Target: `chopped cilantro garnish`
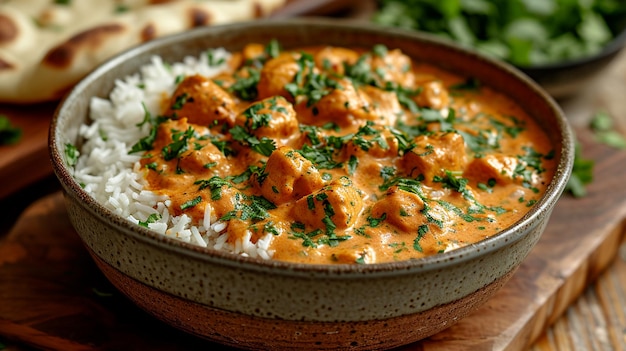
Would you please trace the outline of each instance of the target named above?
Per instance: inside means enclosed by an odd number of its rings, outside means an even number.
[[[202,201],[202,197],[200,196],[198,196],[193,199],[187,201],[182,204],[181,205],[181,210],[185,210],[189,208],[193,207],[197,205]]]
[[[148,135],[142,138],[130,148],[129,154],[144,151],[148,151],[152,149],[155,139],[156,141],[157,132],[159,124],[168,119],[164,117],[153,117],[151,113],[148,110],[146,106],[142,103],[144,111],[144,118],[141,122],[136,125],[140,128],[145,124],[149,124],[151,128]]]
[[[271,114],[267,113],[258,113],[265,107],[263,102],[253,104],[245,110],[244,110],[243,114],[246,118],[245,126],[250,130],[255,130],[261,127],[268,126],[270,121],[272,118]],[[272,98],[274,105],[277,98]]]
[[[270,156],[272,152],[276,149],[275,141],[266,137],[259,139],[255,136],[249,133],[244,127],[238,125],[230,129],[230,132],[234,140],[239,141],[242,145],[249,146],[253,150],[260,154],[266,156]]]
[[[269,57],[273,58],[277,57],[280,53],[281,49],[279,42],[275,39],[271,39],[265,47],[265,52]]]
[[[162,148],[162,154],[163,158],[167,161],[180,157],[182,153],[188,150],[188,144],[189,140],[194,134],[194,130],[190,125],[187,130],[183,131],[173,131],[172,136],[172,143],[171,143]]]
[[[260,70],[256,68],[246,68],[247,75],[243,75],[235,76],[236,80],[235,82],[229,89],[231,92],[240,98],[247,101],[252,101],[257,97],[258,93],[257,89],[257,85],[260,79]]]
[[[221,199],[222,194],[221,193],[222,187],[225,186],[232,187],[231,182],[218,176],[214,176],[207,180],[200,179],[194,182],[195,185],[199,185],[199,191],[209,187],[211,194],[211,200],[217,200]]]
[[[296,151],[299,153],[305,158],[312,162],[317,168],[322,169],[330,169],[342,167],[342,163],[335,161],[333,157],[335,151],[332,147],[327,147],[315,148],[308,145],[304,145],[301,149]]]
[[[175,99],[174,103],[171,107],[172,110],[179,110],[189,101],[193,101],[193,97],[192,99],[187,93],[181,93],[183,94],[177,96]]]
[[[381,223],[382,222],[387,218],[387,214],[385,213],[384,213],[378,218],[376,218],[371,216],[367,217],[367,221],[369,226],[373,228],[374,228],[378,227]]]
[[[445,171],[445,176],[435,176],[432,181],[442,183],[443,187],[451,189],[462,194],[466,197],[471,197],[471,193],[468,192],[467,185],[469,180],[465,178],[457,177],[453,172],[449,171]]]
[[[419,252],[423,252],[423,249],[420,243],[421,240],[426,234],[429,230],[428,226],[424,224],[420,225],[418,229],[417,236],[413,243],[413,249]]]
[[[229,142],[225,140],[220,140],[215,138],[211,138],[211,143],[215,146],[226,156],[230,156],[235,155],[235,150],[231,147]]]
[[[208,50],[206,53],[207,60],[210,67],[216,67],[221,65],[225,63],[226,61],[224,57],[217,57],[215,54],[214,50]]]
[[[257,222],[269,218],[269,210],[276,209],[276,207],[273,203],[261,196],[249,195],[238,193],[235,197],[235,209],[227,213],[220,218],[220,220],[228,221],[236,218],[243,221],[249,220],[253,222]]]
[[[299,69],[294,78],[294,81],[285,85],[285,89],[295,98],[303,95],[306,99],[308,108],[312,106],[323,97],[328,94],[333,90],[339,87],[339,83],[335,80],[322,73],[316,73],[314,70],[315,63],[314,62],[313,56],[307,53],[301,53],[300,57],[297,61]]]
[[[358,164],[358,158],[356,157],[357,156],[351,155],[348,162],[348,174],[353,175],[355,172],[357,168]]]
[[[161,219],[161,215],[157,213],[151,213],[145,221],[140,221],[139,220],[138,225],[148,228],[149,226],[149,224],[154,223]]]
[[[68,143],[65,146],[64,152],[66,159],[66,164],[70,167],[74,167],[77,163],[79,154],[78,150],[75,145]]]

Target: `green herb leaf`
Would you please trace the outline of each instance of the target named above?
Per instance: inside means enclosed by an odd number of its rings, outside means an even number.
[[[590,125],[595,137],[596,141],[615,148],[622,149],[626,149],[626,137],[621,133],[615,130],[613,118],[605,111],[598,111],[592,118]]]
[[[22,130],[19,128],[12,125],[8,117],[0,114],[0,145],[4,145],[13,144],[17,143],[20,139],[22,135]]]
[[[67,143],[65,146],[64,152],[66,159],[66,163],[69,167],[73,167],[77,164],[79,153],[77,148],[73,144]]]
[[[593,180],[593,174],[594,162],[593,160],[584,158],[582,154],[582,149],[580,143],[576,144],[574,163],[571,176],[566,186],[565,191],[571,193],[574,197],[578,198],[586,196],[587,192],[586,185],[590,184]]]
[[[194,134],[194,130],[190,125],[187,130],[183,132],[179,131],[173,131],[172,136],[173,142],[163,147],[162,152],[163,157],[167,161],[180,157],[184,152],[188,150],[188,144],[189,140]]]

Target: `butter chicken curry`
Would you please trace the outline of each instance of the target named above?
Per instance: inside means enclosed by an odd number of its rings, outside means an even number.
[[[137,143],[132,151],[145,153],[142,163],[149,190],[170,196],[173,215],[187,214],[200,223],[209,205],[212,219],[222,221],[232,243],[245,237],[253,241],[270,234],[272,259],[308,263],[372,263],[414,259],[447,251],[490,237],[522,217],[542,195],[555,170],[552,147],[546,135],[517,103],[472,79],[455,75],[434,66],[414,61],[398,50],[379,45],[372,48],[314,47],[286,50],[273,41],[266,45],[252,43],[230,57],[223,73],[212,77],[197,75],[179,77],[174,94],[163,98],[163,115],[148,118],[152,124],[151,134]]]

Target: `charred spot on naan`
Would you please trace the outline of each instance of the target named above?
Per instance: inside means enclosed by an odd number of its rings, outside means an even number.
[[[191,24],[191,27],[197,27],[206,26],[210,24],[211,22],[211,14],[208,12],[200,8],[192,7],[189,11],[189,16]]]
[[[50,50],[45,56],[42,62],[45,65],[58,68],[65,68],[70,67],[78,52],[84,48],[90,48],[95,49],[101,46],[108,38],[123,34],[129,29],[120,24],[105,24],[79,33],[63,43]]]
[[[154,23],[149,23],[144,26],[140,32],[140,36],[142,41],[145,42],[156,38],[157,36],[157,31],[155,26]]]
[[[0,13],[0,45],[8,44],[14,41],[19,35],[19,31],[18,27],[14,21],[9,17]]]
[[[268,14],[266,14],[263,7],[259,2],[255,1],[253,4],[253,14],[254,18],[261,18]]]
[[[9,62],[4,60],[1,57],[0,59],[0,72],[3,71],[10,71],[14,69],[15,67],[14,65]]]

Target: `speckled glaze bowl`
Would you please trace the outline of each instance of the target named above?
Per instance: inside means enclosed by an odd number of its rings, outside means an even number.
[[[64,189],[69,217],[93,259],[112,283],[138,305],[156,317],[182,330],[221,343],[245,349],[385,349],[407,344],[432,335],[452,325],[476,309],[489,298],[509,279],[540,237],[570,174],[574,151],[572,134],[559,107],[539,86],[511,67],[441,41],[427,35],[319,19],[298,19],[285,21],[262,21],[206,28],[156,40],[122,53],[96,69],[76,86],[61,103],[51,124],[49,146],[55,173]],[[549,134],[554,144],[559,167],[544,197],[517,223],[491,238],[454,251],[418,260],[368,265],[305,265],[246,258],[189,245],[155,234],[116,215],[93,200],[73,178],[65,160],[64,147],[68,142],[80,146],[76,130],[87,120],[89,101],[92,96],[107,97],[116,79],[134,73],[154,55],[161,55],[165,61],[180,61],[185,55],[196,55],[210,47],[223,47],[234,52],[250,42],[265,42],[272,38],[278,39],[284,47],[320,44],[369,47],[378,43],[400,49],[413,58],[430,62],[462,75],[473,76],[519,101]]]

